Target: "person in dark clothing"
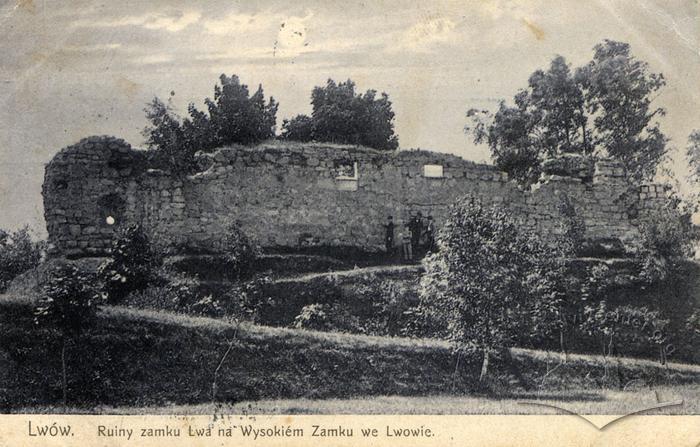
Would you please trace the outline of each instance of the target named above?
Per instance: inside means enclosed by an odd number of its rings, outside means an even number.
[[[394,246],[394,235],[395,225],[393,222],[393,216],[388,216],[387,223],[383,225],[386,231],[385,234],[385,245],[387,253],[392,253]]]
[[[403,259],[406,262],[413,262],[413,254],[411,242],[411,233],[408,223],[403,232],[400,236],[401,236],[402,247]]]
[[[418,212],[416,216],[412,217],[409,223],[409,229],[411,236],[411,244],[413,253],[417,253],[419,248],[420,238],[423,232],[423,228],[422,213]]]
[[[425,232],[426,238],[426,246],[429,253],[435,251],[435,238],[436,232],[435,223],[431,214],[427,218],[428,222],[427,223]]]

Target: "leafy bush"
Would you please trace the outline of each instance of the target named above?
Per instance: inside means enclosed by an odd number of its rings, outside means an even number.
[[[138,307],[182,312],[186,310],[189,305],[197,300],[199,296],[198,289],[200,285],[198,279],[160,269],[154,276],[147,286],[129,292],[120,303],[126,305],[132,305]]]
[[[313,119],[306,115],[300,114],[288,120],[286,119],[283,121],[281,139],[285,140],[305,142],[312,141],[314,137],[313,130]]]
[[[662,207],[653,211],[644,218],[639,226],[641,237],[637,244],[635,256],[638,267],[638,281],[647,286],[669,278],[678,270],[681,262],[692,255],[695,237],[693,230],[690,211],[684,209],[681,201],[672,196]]]
[[[684,326],[679,338],[680,349],[690,354],[684,357],[689,358],[695,363],[700,363],[700,309],[696,309],[684,322]]]
[[[669,321],[662,318],[658,311],[652,311],[645,307],[624,306],[612,307],[608,305],[606,301],[600,301],[598,304],[585,306],[581,328],[583,332],[596,338],[602,350],[603,356],[614,356],[625,355],[626,348],[632,345],[645,344],[656,349],[668,340],[666,332]],[[665,362],[665,357],[660,360]]]
[[[374,275],[356,278],[350,285],[340,285],[331,279],[310,282],[311,290],[300,303],[304,303],[291,323],[292,327],[382,336],[409,335],[416,335],[408,329],[413,319],[412,313],[419,300],[413,282],[382,278]],[[289,289],[291,295],[296,296],[295,289]],[[293,307],[288,306],[289,311],[293,311]],[[286,300],[279,300],[287,304]]]
[[[691,255],[694,236],[690,212],[683,210],[680,202],[671,198],[663,207],[655,211],[645,218],[640,227],[642,251],[668,259],[686,258]]]
[[[454,343],[456,350],[476,350],[484,354],[482,377],[487,374],[490,353],[513,345],[516,336],[520,331],[527,330],[533,323],[544,324],[543,315],[553,312],[560,317],[565,296],[557,289],[564,275],[560,253],[532,234],[523,233],[505,210],[484,206],[477,200],[466,198],[454,205],[437,239],[439,250],[424,259],[425,273],[421,279],[420,290],[421,307],[427,317],[443,327],[447,338]],[[563,319],[552,317],[552,321],[559,325]],[[543,309],[543,303],[550,303],[548,310]]]
[[[43,289],[43,293],[35,310],[35,321],[37,325],[58,329],[62,342],[61,354],[62,364],[62,379],[63,401],[65,406],[67,400],[68,384],[67,377],[67,368],[65,358],[68,341],[77,339],[94,319],[97,307],[103,300],[103,296],[97,293],[92,286],[94,282],[94,276],[83,273],[76,265],[69,263],[60,263],[53,268]]]
[[[32,240],[28,227],[25,227],[13,232],[7,232],[0,229],[0,292],[4,291],[12,279],[21,274],[37,266],[41,260],[43,248],[43,243]]]
[[[350,80],[338,83],[329,79],[324,87],[316,86],[313,91],[311,101],[313,107],[312,118],[313,139],[321,141],[362,145],[381,150],[395,150],[398,146],[398,139],[394,133],[393,123],[394,115],[391,102],[386,93],[382,93],[379,99],[375,90],[368,90],[363,94],[355,94],[355,83]]]
[[[353,332],[374,335],[407,335],[406,330],[410,316],[410,309],[418,304],[417,291],[404,281],[372,278],[353,287],[352,294],[349,298],[350,304],[345,305],[353,314],[359,316],[359,321],[351,328]]]
[[[96,306],[103,302],[104,298],[93,288],[94,276],[79,269],[75,264],[67,262],[56,263],[48,274],[46,282],[42,288],[42,294],[35,312],[37,324],[46,324],[58,328],[66,335],[79,335],[85,324],[93,317],[96,310]]]
[[[577,214],[576,209],[568,196],[565,195],[560,198],[560,202],[558,206],[558,210],[562,217],[564,228],[564,235],[560,242],[565,253],[575,256],[580,254],[584,246],[586,229],[585,223],[582,217]]]
[[[236,316],[240,319],[247,320],[259,323],[266,323],[271,319],[271,315],[278,306],[277,301],[266,292],[271,282],[270,278],[266,276],[259,276],[249,281],[235,284],[226,295],[220,299],[227,315],[231,315]]]
[[[113,240],[111,253],[112,259],[102,264],[97,272],[109,301],[113,303],[118,302],[131,292],[145,288],[154,280],[157,267],[161,264],[161,258],[152,247],[147,235],[139,225],[131,225],[120,230]]]
[[[260,247],[249,238],[243,232],[237,224],[233,224],[228,229],[224,243],[224,252],[230,279],[236,281],[243,279],[249,278],[255,270],[255,263],[261,252]]]
[[[327,304],[311,304],[303,307],[300,313],[294,319],[293,327],[298,328],[327,331],[335,328],[330,315],[333,311],[331,305]]]

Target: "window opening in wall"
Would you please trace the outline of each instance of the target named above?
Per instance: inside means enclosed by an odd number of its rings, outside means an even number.
[[[333,175],[335,179],[335,186],[338,191],[358,191],[358,163],[351,161],[334,161]]]
[[[125,200],[117,193],[112,193],[100,197],[97,201],[99,212],[99,218],[103,225],[111,226],[116,225],[119,218],[124,214],[126,206]]]
[[[336,180],[358,180],[358,166],[357,162],[347,161],[336,161],[334,164],[334,174]]]
[[[425,164],[423,171],[423,176],[427,178],[444,178],[443,171],[443,165]]]

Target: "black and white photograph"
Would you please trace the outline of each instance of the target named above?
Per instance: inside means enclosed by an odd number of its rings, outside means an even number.
[[[700,5],[697,0],[524,1],[504,0],[376,1],[201,1],[3,0],[0,5],[0,411],[4,415],[590,415],[699,415],[700,411]],[[337,424],[304,431],[304,436],[347,442],[362,433]],[[235,428],[238,437],[301,437],[291,422],[281,429]],[[428,439],[439,429],[427,424],[420,428],[386,427],[385,437]],[[30,418],[27,437],[62,430],[60,424],[37,426]],[[122,437],[118,427],[100,425],[95,437]]]

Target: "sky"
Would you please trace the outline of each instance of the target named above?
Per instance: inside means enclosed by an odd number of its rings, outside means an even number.
[[[373,89],[389,94],[396,115],[395,128],[402,149],[419,148],[453,153],[474,161],[489,162],[488,147],[475,145],[463,131],[468,108],[495,109],[499,100],[512,98],[535,69],[546,68],[555,55],[563,55],[574,67],[591,60],[593,47],[607,38],[630,43],[634,55],[665,76],[668,84],[654,102],[668,111],[660,120],[662,129],[671,139],[674,169],[683,177],[686,165],[680,154],[692,129],[700,128],[700,3],[696,0],[604,0],[530,1],[490,0],[436,1],[231,1],[106,1],[0,0],[0,139],[0,228],[11,229],[28,224],[40,237],[45,234],[41,196],[44,164],[60,149],[90,135],[110,134],[123,138],[136,147],[143,147],[144,105],[155,96],[167,98],[173,90],[176,110],[183,115],[189,102],[201,106],[222,73],[238,75],[252,90],[262,83],[265,93],[279,101],[278,128],[284,118],[311,111],[310,92],[329,78],[355,81],[359,90]]]

